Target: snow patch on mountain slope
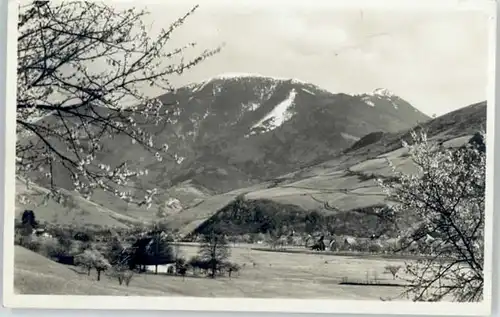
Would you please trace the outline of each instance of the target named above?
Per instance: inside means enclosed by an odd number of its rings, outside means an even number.
[[[235,79],[251,77],[267,77],[262,75],[253,73],[243,73],[233,72],[229,72],[227,73],[223,73],[215,76],[207,80],[208,81],[220,79]]]
[[[342,131],[341,135],[343,138],[347,140],[358,141],[360,140],[360,138],[347,133],[343,133]]]
[[[196,93],[202,90],[206,85],[207,84],[202,84],[195,86],[195,87],[192,91],[192,93]]]
[[[301,90],[309,94],[314,95],[316,94],[307,89],[303,88]]]
[[[238,114],[235,122],[230,125],[236,125],[242,119],[247,112],[251,112],[256,111],[259,107],[260,109],[261,104],[256,102],[250,102],[246,103],[241,103],[241,112]]]
[[[369,93],[357,94],[354,96],[359,96],[366,104],[370,106],[375,107],[374,97],[377,100],[385,100],[390,102],[394,108],[394,109],[399,110],[399,106],[395,101],[400,98],[395,94],[389,90],[385,88],[378,88]]]
[[[260,104],[259,103],[251,102],[250,103],[242,105],[243,107],[243,109],[250,111],[256,111],[260,106]]]
[[[307,83],[298,79],[284,78],[280,77],[268,76],[256,73],[235,73],[230,72],[228,73],[224,73],[220,74],[208,79],[204,80],[204,82],[207,82],[215,80],[229,80],[233,79],[254,78],[262,78],[274,80],[278,81],[282,81],[291,80],[298,83]]]
[[[332,92],[306,81],[295,78],[287,78],[271,76],[268,76],[256,73],[247,73],[230,72],[226,73],[223,73],[204,80],[198,83],[191,83],[184,87],[194,90],[191,92],[195,93],[200,91],[206,87],[210,83],[217,80],[235,80],[257,78],[264,79],[277,82],[284,82],[288,81],[294,84],[298,84],[306,86],[323,92],[332,93]],[[216,91],[212,92],[216,94]],[[312,90],[307,90],[310,92]]]
[[[255,91],[255,93],[260,96],[259,97],[261,101],[268,100],[270,99],[276,90],[277,86],[278,86],[276,82],[273,82],[273,83],[264,87],[259,89],[257,87]]]
[[[365,100],[365,103],[372,107],[375,107],[375,105],[372,101],[368,100]]]
[[[377,88],[371,93],[369,95],[381,97],[395,97],[396,95],[392,92],[389,90],[385,88]]]
[[[293,106],[295,99],[297,93],[295,89],[291,90],[287,98],[273,108],[267,115],[254,125],[253,125],[251,129],[264,128],[267,132],[275,129],[291,118],[294,115],[290,108]]]
[[[375,105],[370,99],[370,97],[366,96],[361,99],[368,105],[372,107],[375,107]]]

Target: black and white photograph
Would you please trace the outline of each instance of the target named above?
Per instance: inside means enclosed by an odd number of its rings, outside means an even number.
[[[239,300],[248,300],[249,310],[264,311],[276,301],[283,309],[309,305],[311,312],[335,312],[336,306],[352,312],[411,312],[413,305],[426,305],[428,314],[441,315],[444,305],[459,315],[489,312],[491,304],[492,236],[492,160],[494,68],[496,11],[493,1],[457,1],[420,5],[406,1],[249,1],[25,1],[9,3],[11,51],[7,111],[6,185],[4,255],[4,294],[14,306],[57,308],[85,307],[99,298],[101,309],[114,302],[135,303],[134,309],[155,307],[197,309],[210,305],[235,307]],[[326,308],[313,308],[315,300]],[[245,303],[234,310],[247,311]]]

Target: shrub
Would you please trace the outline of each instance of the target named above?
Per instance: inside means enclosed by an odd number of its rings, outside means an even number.
[[[30,235],[31,236],[20,236],[19,238],[19,242],[21,246],[25,247],[25,248],[38,253],[40,249],[40,243],[35,237]]]
[[[386,272],[391,273],[393,277],[393,279],[395,279],[398,272],[401,268],[401,266],[399,265],[387,265],[385,268]]]
[[[84,242],[88,242],[92,240],[92,239],[90,234],[86,232],[83,232],[79,231],[81,232],[76,232],[73,237],[75,241],[76,240]]]
[[[227,262],[226,261],[223,265],[224,269],[228,272],[230,278],[232,275],[232,273],[237,273],[238,275],[241,269],[241,266],[235,263]]]
[[[175,262],[176,269],[178,269],[187,265],[187,261],[184,258],[180,257],[181,258],[177,258]]]
[[[110,263],[114,265],[118,263],[120,261],[122,252],[123,252],[124,248],[119,238],[114,237],[116,238],[112,238],[110,242],[106,245],[106,249],[104,252],[105,257]]]
[[[121,286],[124,282],[126,286],[129,286],[130,282],[132,279],[134,275],[133,271],[127,269],[127,267],[118,265],[117,266],[113,266],[111,270],[110,276],[116,278],[118,281]]]
[[[196,275],[197,271],[201,269],[202,267],[202,261],[200,257],[198,256],[194,256],[192,257],[191,257],[187,264],[188,264],[188,266],[192,268],[193,272],[193,275]]]
[[[128,285],[129,287],[129,284],[132,279],[134,275],[134,273],[132,271],[128,270],[126,271],[125,271],[123,275],[123,279],[127,287]]]
[[[51,258],[66,254],[67,250],[59,243],[58,239],[51,237],[45,237],[41,236],[43,237],[34,237],[37,241],[39,245],[39,253],[40,253],[45,256]]]
[[[90,247],[90,245],[81,241],[75,240],[77,241],[72,241],[68,251],[68,255],[70,255],[74,256],[83,252]]]
[[[373,242],[368,244],[368,251],[374,253],[381,253],[383,248],[382,245],[379,244],[375,242]]]

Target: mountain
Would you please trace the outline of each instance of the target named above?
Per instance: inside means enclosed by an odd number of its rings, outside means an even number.
[[[128,137],[122,136],[102,140],[104,151],[97,159],[104,164],[126,161],[133,167],[147,168],[149,173],[136,184],[138,188],[156,187],[160,189],[158,205],[173,197],[168,189],[189,184],[189,192],[197,193],[200,197],[216,195],[257,184],[337,156],[364,136],[377,131],[390,133],[405,130],[430,119],[413,107],[406,101],[385,89],[377,89],[371,93],[355,95],[330,92],[315,85],[294,79],[284,79],[248,74],[224,74],[203,81],[185,86],[156,98],[165,104],[161,111],[169,116],[167,126],[143,126],[146,130],[155,134],[158,142],[168,144],[170,152],[176,154],[176,161],[160,161],[137,145],[132,145]],[[121,210],[133,208],[102,192],[97,192],[92,200],[113,210]],[[64,168],[59,168],[56,174],[56,185],[72,190],[72,182]],[[143,194],[139,188],[136,195]]]
[[[306,214],[311,211],[318,211],[338,221],[336,228],[337,232],[355,236],[368,237],[385,229],[383,224],[377,222],[377,218],[371,213],[373,209],[387,204],[384,194],[376,182],[377,177],[389,176],[393,173],[387,163],[387,159],[391,160],[398,170],[406,172],[414,172],[415,168],[405,150],[401,146],[403,140],[408,139],[411,129],[394,133],[377,132],[368,134],[342,153],[320,163],[312,165],[278,177],[271,181],[207,198],[201,203],[178,214],[169,216],[167,220],[173,228],[177,228],[185,235],[206,230],[218,224],[238,233],[255,229],[247,223],[241,222],[240,216],[234,217],[233,205],[237,197],[243,197],[249,207],[246,211],[251,213],[258,209],[261,218],[288,210],[292,213],[286,216],[281,215],[281,219],[295,218],[302,223]],[[426,130],[430,141],[442,143],[446,147],[460,146],[469,141],[475,132],[485,128],[486,120],[486,102],[482,102],[454,111],[418,126]],[[407,225],[411,225],[411,219],[407,219]]]
[[[176,184],[165,189],[164,193],[167,198],[162,203],[166,208],[166,220],[172,229],[178,229],[181,234],[188,235],[195,231],[200,232],[221,221],[235,232],[243,232],[252,228],[246,227],[228,217],[228,211],[239,195],[262,210],[261,217],[279,210],[282,214],[292,210],[291,217],[302,221],[304,217],[301,213],[319,211],[338,221],[336,231],[355,236],[368,236],[383,229],[370,212],[376,207],[385,204],[385,197],[375,182],[375,176],[389,176],[391,172],[386,163],[386,158],[391,159],[400,170],[412,171],[413,167],[410,160],[401,146],[401,141],[409,137],[410,128],[397,132],[372,132],[360,138],[349,147],[326,159],[278,176],[272,179],[219,194],[202,187],[191,179]],[[40,220],[50,221],[77,222],[81,224],[104,224],[123,226],[157,219],[155,206],[152,211],[147,212],[143,209],[127,205],[118,199],[98,193],[91,203],[79,198],[73,193],[67,193],[74,196],[72,210],[66,210],[53,201],[43,208],[27,205],[35,209]],[[486,102],[481,102],[427,121],[419,126],[427,131],[430,139],[448,146],[458,146],[468,141],[475,132],[486,127]],[[18,180],[16,211],[22,213],[21,197],[26,195],[33,201],[42,200],[39,193],[25,192]],[[46,192],[39,186],[35,186],[37,192]]]
[[[355,143],[361,137],[373,131],[396,132],[430,119],[402,99],[383,90],[377,90],[373,93],[353,96],[341,93],[332,93],[312,84],[292,79],[281,79],[252,75],[226,74],[180,88],[174,92],[157,97],[168,107],[170,125],[161,133],[160,140],[169,144],[169,149],[182,159],[182,164],[176,166],[161,162],[151,162],[147,168],[162,181],[154,183],[161,188],[189,180],[215,193],[222,193],[272,178],[333,155]]]

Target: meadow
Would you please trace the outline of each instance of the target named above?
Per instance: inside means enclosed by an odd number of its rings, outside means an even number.
[[[104,276],[98,283],[94,272],[89,276],[75,267],[62,265],[21,247],[15,246],[15,289],[17,293],[28,294],[93,295],[149,296],[239,297],[262,298],[343,299],[371,299],[376,300],[398,296],[403,291],[403,287],[397,286],[362,285],[346,285],[341,282],[349,281],[403,284],[398,278],[394,280],[391,274],[384,269],[388,265],[404,265],[404,261],[379,258],[366,258],[351,256],[257,251],[250,245],[239,245],[231,249],[231,260],[242,267],[241,271],[230,278],[227,276],[214,279],[190,275],[186,277],[149,273],[135,274],[129,286],[120,286],[115,278]],[[180,246],[181,254],[187,258],[197,254],[198,246],[194,244]]]

